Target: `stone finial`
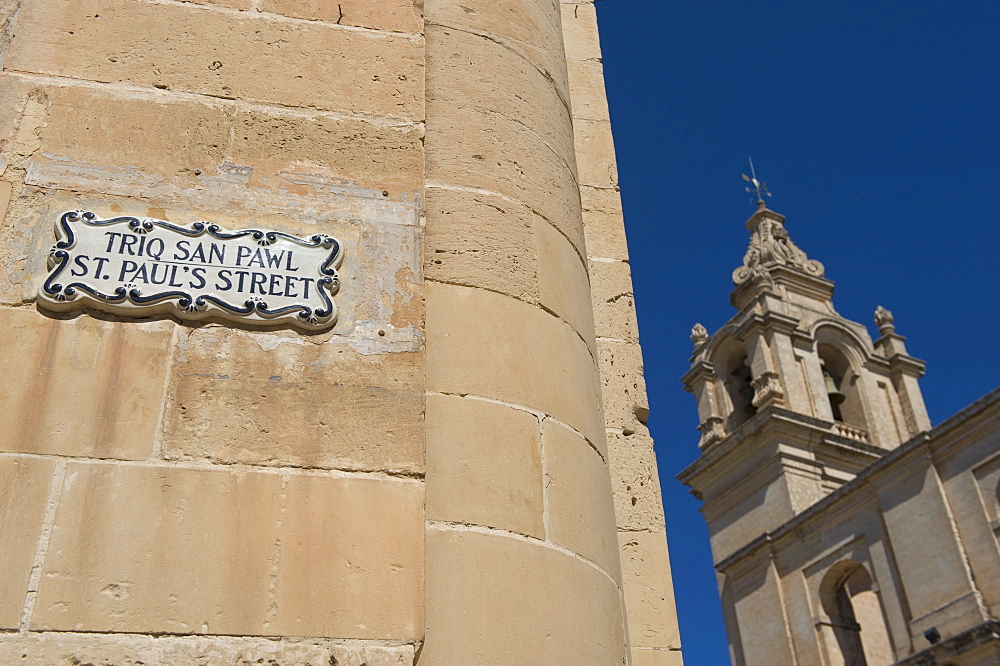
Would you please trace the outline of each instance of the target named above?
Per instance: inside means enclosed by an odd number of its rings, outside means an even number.
[[[812,276],[823,277],[825,269],[820,262],[809,259],[805,253],[792,242],[784,226],[783,217],[763,207],[753,217],[748,225],[752,232],[749,245],[743,259],[743,265],[735,270],[732,277],[735,285],[741,285],[757,278],[767,278],[771,267],[782,265],[796,268]]]
[[[893,314],[887,309],[882,306],[878,306],[875,311],[874,316],[874,320],[879,330],[880,335],[886,335],[895,333],[894,318]]]
[[[708,333],[706,328],[701,323],[696,323],[691,330],[690,338],[696,348],[708,340]]]

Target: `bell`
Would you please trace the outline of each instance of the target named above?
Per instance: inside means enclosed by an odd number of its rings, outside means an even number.
[[[737,368],[733,373],[738,379],[740,383],[738,391],[743,398],[744,404],[744,412],[749,415],[753,415],[757,413],[757,407],[753,405],[753,400],[755,393],[752,384],[751,369],[744,364]]]
[[[836,383],[832,375],[824,368],[823,373],[825,381],[825,385],[829,400],[832,406],[838,407],[844,403],[846,399],[846,396],[838,390]]]

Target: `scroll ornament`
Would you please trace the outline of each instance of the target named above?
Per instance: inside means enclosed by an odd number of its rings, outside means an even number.
[[[772,218],[763,217],[753,231],[748,248],[743,259],[743,265],[735,270],[732,277],[735,285],[741,285],[758,278],[769,279],[769,268],[780,265],[792,267],[816,277],[824,277],[824,267],[819,261],[809,259],[805,253],[791,241],[786,230],[781,222]]]

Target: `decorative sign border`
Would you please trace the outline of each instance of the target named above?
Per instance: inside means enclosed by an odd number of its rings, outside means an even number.
[[[228,231],[215,224],[196,222],[187,227],[160,220],[127,216],[103,219],[88,211],[76,210],[63,213],[56,224],[57,241],[48,255],[49,274],[37,293],[47,309],[67,311],[89,306],[102,310],[133,316],[146,316],[158,313],[172,313],[182,319],[195,320],[216,317],[269,326],[289,324],[309,330],[328,328],[335,323],[337,310],[332,297],[339,289],[339,278],[336,271],[343,259],[343,245],[330,235],[318,234],[303,239],[283,232],[252,229]],[[120,232],[105,231],[103,235],[110,235],[109,249],[117,237],[157,235],[164,243],[175,234],[181,241],[206,238],[247,248],[247,241],[261,248],[277,243],[287,248],[301,248],[317,259],[313,273],[307,277],[291,277],[285,273],[287,295],[289,280],[307,280],[305,302],[285,303],[296,295],[278,299],[284,304],[271,308],[265,299],[266,295],[253,295],[241,302],[233,302],[218,294],[199,274],[198,279],[205,284],[199,288],[155,290],[145,294],[143,286],[132,282],[122,282],[111,290],[72,277],[92,258],[74,251],[82,237],[92,229],[110,229],[116,225],[123,227]],[[260,269],[281,278],[283,269],[272,262],[271,266]],[[112,275],[101,275],[103,263],[98,263],[97,277],[108,283]],[[291,267],[292,250],[288,249],[287,271],[298,271]],[[136,241],[125,247],[131,257]],[[164,275],[169,264],[183,263],[165,261]],[[311,299],[308,288],[314,283]],[[221,269],[233,268],[226,263]],[[161,259],[154,257],[156,265]]]

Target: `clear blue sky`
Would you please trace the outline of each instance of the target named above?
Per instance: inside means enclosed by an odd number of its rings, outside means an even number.
[[[731,271],[740,263],[749,238],[743,224],[754,209],[742,187],[748,153],[774,194],[768,206],[784,215],[791,238],[811,257],[826,264],[826,276],[836,282],[835,306],[843,316],[865,323],[873,333],[872,313],[878,304],[890,308],[911,354],[928,362],[922,390],[934,424],[996,387],[1000,378],[1000,300],[997,286],[1000,268],[1000,1],[683,3],[660,0],[604,0],[598,3],[604,60],[651,408],[650,425],[656,443],[686,664],[696,666],[729,664],[706,531],[695,501],[673,476],[698,457],[695,402],[677,380],[688,369],[690,327],[700,321],[713,333],[736,312],[728,304]]]

